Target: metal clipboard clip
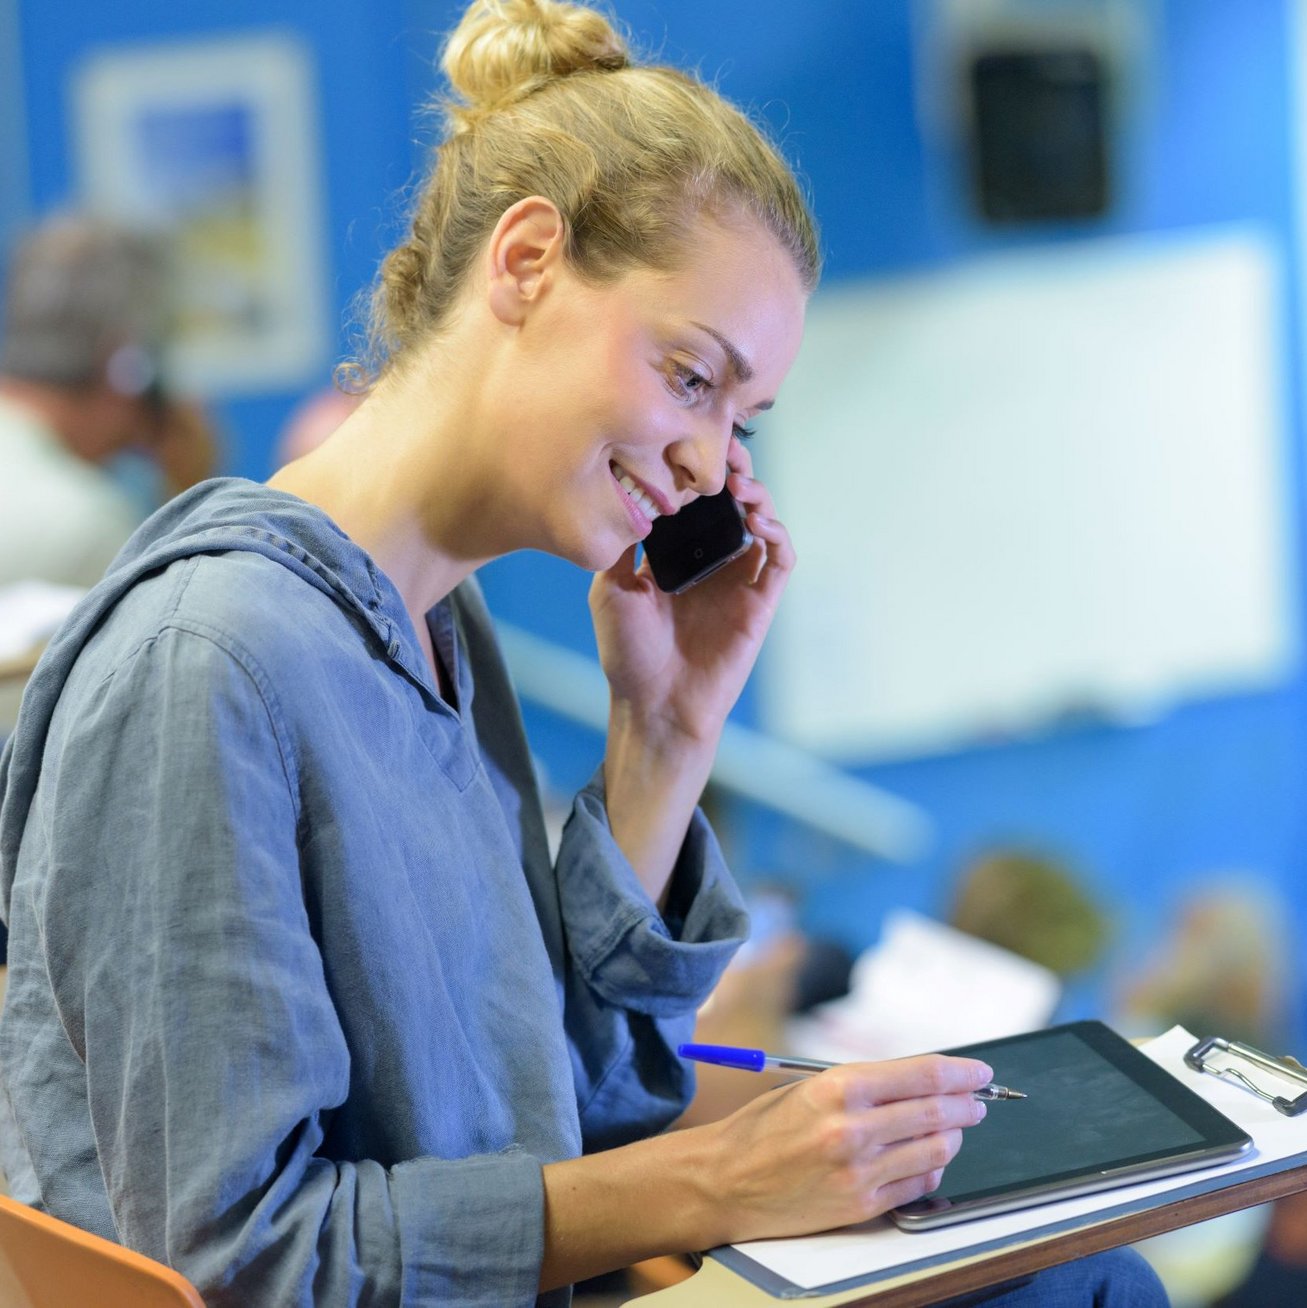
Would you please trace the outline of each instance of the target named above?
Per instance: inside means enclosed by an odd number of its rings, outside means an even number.
[[[1274,1057],[1248,1045],[1213,1036],[1200,1041],[1186,1052],[1183,1060],[1192,1069],[1235,1082],[1272,1105],[1285,1116],[1295,1116],[1307,1112],[1307,1069],[1292,1059]],[[1296,1089],[1296,1095],[1276,1094],[1277,1087],[1268,1088],[1253,1077],[1265,1080],[1268,1075],[1284,1083],[1284,1089]]]

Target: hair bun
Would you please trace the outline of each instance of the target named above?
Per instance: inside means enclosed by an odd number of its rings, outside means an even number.
[[[545,80],[583,71],[622,68],[628,64],[627,45],[604,16],[587,6],[550,0],[475,0],[447,42],[441,63],[452,88],[471,108],[487,108],[512,99]]]

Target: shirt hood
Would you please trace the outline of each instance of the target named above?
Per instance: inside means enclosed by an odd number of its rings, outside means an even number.
[[[6,921],[20,844],[35,793],[53,712],[73,666],[91,636],[126,593],[148,575],[192,556],[246,550],[272,559],[358,615],[389,661],[425,689],[430,682],[418,665],[412,628],[398,591],[362,548],[349,539],[320,509],[296,497],[252,481],[230,478],[204,482],[174,499],[147,520],[128,541],[103,578],[76,606],[43,653],[28,683],[15,727],[0,756],[0,908]]]

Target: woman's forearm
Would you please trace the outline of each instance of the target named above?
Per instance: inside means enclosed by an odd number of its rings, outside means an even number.
[[[539,1289],[545,1291],[659,1255],[712,1247],[727,1238],[721,1227],[721,1204],[713,1186],[713,1141],[707,1128],[667,1133],[620,1148],[544,1166],[545,1208],[545,1250]]]
[[[847,1064],[761,1095],[721,1121],[666,1134],[616,1149],[545,1166],[545,1250],[540,1285],[550,1288],[660,1254],[706,1248],[735,1241],[800,1234],[862,1222],[934,1190],[961,1143],[962,1129],[982,1121],[986,1107],[971,1095],[992,1076],[992,1068],[976,1060],[929,1055],[878,1064]]]
[[[606,805],[612,834],[659,911],[665,907],[670,881],[695,809],[711,771],[716,742],[705,742],[638,720],[630,711],[616,703],[612,709],[604,766]]]

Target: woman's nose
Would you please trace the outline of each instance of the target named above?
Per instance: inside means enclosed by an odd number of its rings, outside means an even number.
[[[672,458],[681,483],[701,496],[718,494],[724,487],[728,471],[727,456],[733,429],[728,422],[723,433],[719,424],[704,421],[693,434],[688,434],[673,447]]]

